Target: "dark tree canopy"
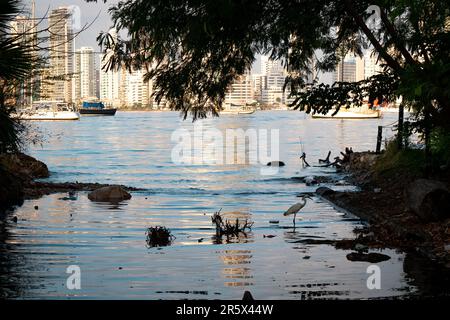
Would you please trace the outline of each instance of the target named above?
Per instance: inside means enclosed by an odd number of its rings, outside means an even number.
[[[17,151],[21,144],[21,134],[24,128],[17,120],[10,117],[10,113],[14,107],[10,101],[13,101],[16,85],[30,75],[34,61],[32,54],[29,47],[18,40],[18,36],[11,35],[11,27],[10,23],[18,14],[22,13],[22,3],[18,0],[2,0],[0,3],[0,153],[11,151]]]
[[[432,114],[436,119],[444,115],[446,120],[450,119],[449,108],[449,6],[447,0],[356,0],[299,0],[295,1],[195,0],[123,0],[109,9],[117,31],[126,31],[130,37],[116,41],[107,33],[99,35],[99,41],[109,54],[107,67],[145,68],[148,72],[145,78],[154,80],[158,89],[157,98],[166,97],[173,109],[196,118],[216,114],[232,81],[251,67],[257,54],[268,54],[274,59],[283,59],[288,72],[286,83],[295,98],[294,107],[313,112],[325,112],[335,106],[346,106],[352,103],[360,104],[363,97],[371,99],[388,99],[402,94],[405,102],[420,109],[424,104],[432,104]],[[384,67],[385,73],[358,83],[338,83],[332,86],[307,84],[304,79],[313,67],[324,71],[332,71],[345,53],[352,52],[359,55],[366,49],[373,50],[379,57]],[[379,23],[372,23],[378,17]]]

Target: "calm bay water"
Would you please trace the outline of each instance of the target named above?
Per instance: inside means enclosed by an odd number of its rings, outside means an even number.
[[[313,120],[303,113],[272,111],[242,116],[225,116],[200,121],[204,128],[216,128],[224,132],[228,128],[278,129],[280,134],[280,158],[287,164],[274,176],[261,175],[261,164],[223,165],[175,165],[170,155],[177,142],[171,141],[171,134],[178,128],[193,129],[192,122],[182,122],[177,113],[165,112],[132,113],[120,112],[114,117],[84,117],[78,122],[43,122],[34,124],[48,134],[48,141],[29,150],[30,154],[47,163],[52,174],[50,181],[72,181],[123,184],[143,189],[132,193],[133,199],[116,205],[89,202],[86,192],[77,193],[77,201],[63,201],[64,194],[57,194],[26,202],[12,214],[18,216],[18,223],[6,222],[0,225],[5,236],[1,242],[1,296],[12,298],[167,299],[240,299],[246,289],[257,299],[299,299],[332,298],[345,299],[401,296],[418,290],[417,286],[404,269],[405,254],[389,250],[382,250],[392,258],[377,265],[381,268],[381,290],[369,290],[366,285],[368,263],[347,261],[346,256],[350,251],[338,250],[331,246],[303,244],[305,239],[340,239],[352,237],[354,228],[362,225],[360,221],[344,214],[317,198],[308,201],[294,231],[291,217],[283,217],[282,213],[298,200],[297,193],[317,189],[298,182],[295,178],[313,175],[335,175],[333,168],[302,168],[299,159],[300,152],[305,150],[309,163],[314,164],[331,150],[334,158],[348,145],[355,150],[375,149],[377,126],[394,122],[396,114],[387,114],[380,120]],[[245,217],[254,221],[254,228],[245,236],[227,243],[215,241],[210,215],[221,208],[230,217]],[[171,229],[176,238],[172,245],[164,248],[147,248],[145,240],[146,227],[163,225]],[[68,290],[66,286],[66,267],[77,264],[81,269],[81,290]],[[351,185],[333,188],[354,189]],[[269,220],[280,220],[279,224],[270,224]],[[393,135],[387,129],[384,134]],[[275,235],[269,239],[263,235]]]

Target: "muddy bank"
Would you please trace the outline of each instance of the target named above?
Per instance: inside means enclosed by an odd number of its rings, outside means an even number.
[[[84,191],[92,191],[103,187],[110,186],[106,184],[71,182],[59,183],[36,181],[36,179],[49,178],[50,174],[46,164],[30,156],[20,153],[15,154],[4,154],[0,155],[0,212],[13,206],[21,205],[24,200],[33,199],[54,193],[58,193]],[[127,191],[138,191],[139,189],[126,186],[120,186]]]
[[[406,252],[416,252],[450,269],[450,219],[442,219],[438,221],[423,221],[416,213],[412,211],[405,195],[405,187],[418,177],[410,175],[395,175],[378,177],[374,169],[379,156],[373,153],[353,153],[347,163],[343,165],[341,170],[351,174],[350,180],[362,189],[357,192],[340,192],[322,188],[317,189],[317,193],[323,198],[359,217],[369,222],[367,228],[360,230],[358,242],[370,246],[381,247],[398,248]]]

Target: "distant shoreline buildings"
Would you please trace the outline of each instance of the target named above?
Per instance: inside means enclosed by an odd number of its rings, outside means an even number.
[[[164,100],[158,105],[152,95],[154,91],[153,81],[144,82],[144,70],[134,70],[130,72],[122,68],[118,70],[104,70],[104,63],[109,53],[98,53],[91,47],[83,47],[75,49],[75,39],[71,7],[65,6],[51,10],[49,17],[49,64],[41,69],[38,83],[40,87],[40,94],[34,93],[23,99],[22,104],[31,104],[33,100],[46,100],[66,102],[80,105],[83,101],[99,99],[107,106],[117,108],[151,108],[155,109],[168,108],[167,104]],[[289,87],[284,88],[285,80],[288,74],[281,61],[275,61],[263,56],[261,60],[260,72],[256,74],[249,71],[238,77],[230,87],[225,96],[224,107],[235,105],[257,104],[267,107],[284,107],[292,102]],[[332,76],[333,81],[344,81],[351,82],[363,80],[381,71],[377,58],[367,53],[362,58],[358,57],[347,56],[340,62]],[[35,19],[19,15],[11,24],[13,32],[22,35],[22,41],[36,41],[30,38],[35,35]],[[306,75],[310,83],[316,75]],[[115,30],[109,30],[112,37],[117,37]],[[29,84],[24,86],[23,91],[29,90]]]

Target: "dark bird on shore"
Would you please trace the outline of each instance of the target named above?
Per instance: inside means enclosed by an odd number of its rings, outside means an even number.
[[[300,159],[301,159],[304,166],[309,167],[311,166],[309,164],[306,160],[306,154],[304,151],[300,157]]]
[[[290,215],[294,215],[293,221],[294,227],[295,229],[295,221],[297,213],[305,206],[307,202],[306,199],[311,199],[311,197],[307,195],[303,195],[301,198],[301,201],[290,207],[283,215],[286,216]]]
[[[325,163],[329,164],[330,162],[331,151],[329,151],[327,157],[324,159],[319,159],[319,163]]]

